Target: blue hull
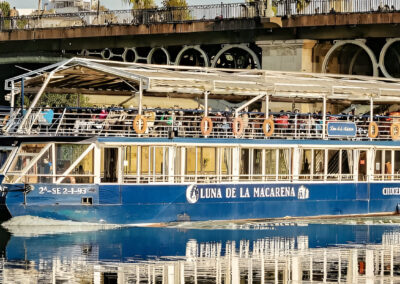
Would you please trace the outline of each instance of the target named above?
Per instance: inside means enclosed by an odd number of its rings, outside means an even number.
[[[61,220],[69,220],[85,222],[117,224],[159,223],[189,220],[194,221],[219,220],[254,219],[293,217],[302,217],[332,215],[361,215],[383,213],[394,213],[400,200],[400,183],[273,183],[269,184],[257,183],[248,184],[176,185],[67,185],[41,184],[35,185],[35,189],[27,193],[24,201],[24,193],[20,191],[12,191],[13,186],[17,187],[22,185],[6,185],[10,190],[6,198],[6,205],[12,216],[21,216],[28,215]],[[82,200],[89,198],[91,205],[82,204]]]

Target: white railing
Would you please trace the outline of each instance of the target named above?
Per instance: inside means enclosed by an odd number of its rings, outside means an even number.
[[[369,116],[334,115],[327,115],[324,134],[324,121],[321,115],[315,114],[285,113],[271,113],[267,121],[271,121],[269,125],[263,125],[266,120],[265,114],[252,112],[246,113],[240,113],[239,118],[235,118],[234,112],[212,112],[208,115],[212,123],[212,131],[208,134],[202,130],[201,123],[204,117],[204,112],[196,110],[177,110],[145,109],[142,116],[146,118],[146,127],[143,134],[138,134],[134,126],[134,121],[138,114],[137,109],[112,109],[104,110],[89,108],[70,108],[66,109],[55,109],[49,114],[47,109],[37,109],[32,112],[20,130],[20,124],[22,119],[18,110],[11,114],[0,114],[0,125],[3,132],[7,135],[58,136],[76,136],[91,137],[95,136],[106,137],[164,137],[218,138],[225,139],[229,138],[256,139],[335,139],[358,140],[393,140],[393,135],[392,125],[400,121],[398,117],[375,116],[374,121],[377,125],[377,135],[374,139],[369,133],[370,120]],[[328,127],[329,123],[350,123],[356,125],[356,132],[352,135],[334,136],[329,134]],[[273,131],[269,132],[270,126],[274,127]],[[203,130],[207,130],[208,124]]]

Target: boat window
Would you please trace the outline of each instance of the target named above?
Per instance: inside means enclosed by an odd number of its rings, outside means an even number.
[[[94,150],[91,150],[75,167],[72,171],[69,179],[65,179],[63,183],[68,183],[69,180],[72,184],[75,177],[75,183],[86,184],[93,183],[94,181]]]
[[[392,161],[392,150],[386,150],[385,152],[384,165],[385,175],[385,179],[391,179],[391,176],[393,172]]]
[[[354,169],[353,150],[346,150],[344,149],[343,148],[341,157],[342,155],[341,165],[340,170],[341,168],[341,180],[353,180],[354,178],[353,173]]]
[[[215,176],[216,174],[216,156],[217,158],[216,152],[216,148],[206,147],[199,147],[198,150],[200,150],[200,170],[198,174],[201,175],[211,175]]]
[[[45,148],[46,144],[26,144],[21,146],[16,157],[13,162],[10,168],[9,173],[6,177],[6,182],[11,183],[17,182],[30,183],[38,183],[38,176],[35,176],[35,173],[38,174],[38,169],[37,162],[33,166],[32,162],[39,154]],[[26,171],[24,175],[22,177],[22,172]],[[47,156],[49,154],[47,150]]]
[[[328,150],[328,172],[327,179],[330,180],[338,180],[339,178],[340,171],[339,170],[341,157],[340,159],[340,150]]]
[[[290,178],[290,164],[291,158],[290,153],[291,155],[290,149],[279,149],[279,157],[278,174],[278,178],[282,180],[286,180]]]
[[[102,148],[101,151],[101,182],[108,183],[114,183],[118,182],[118,153],[119,149],[117,148]]]
[[[58,175],[62,174],[71,166],[74,161],[78,159],[89,146],[90,145],[74,144],[56,144],[56,174]]]
[[[126,183],[137,182],[137,161],[138,147],[136,146],[128,146],[124,148],[124,160],[123,164],[124,168],[124,182]]]
[[[258,180],[260,180],[262,177],[262,156],[263,152],[262,149],[253,149],[253,167],[252,165],[253,173],[253,179]]]
[[[382,165],[383,157],[382,150],[377,150],[375,151],[374,174],[376,179],[380,179],[381,178],[383,173],[383,169]]]
[[[359,174],[358,180],[361,181],[366,181],[367,179],[367,151],[363,150],[362,149],[359,153],[359,162],[358,160],[359,166],[359,170],[358,174]]]
[[[4,170],[3,169],[8,158],[12,151],[11,149],[1,149],[0,152],[0,170]]]
[[[395,175],[395,179],[399,179],[400,177],[400,151],[396,151],[398,150],[394,151],[395,155],[394,153],[394,170],[393,174]]]
[[[140,172],[142,177],[150,174],[150,153],[149,146],[141,146],[140,157],[140,162],[141,160],[140,167]]]
[[[232,174],[232,149],[230,148],[221,148],[220,150],[221,175],[229,176],[228,179]]]
[[[197,164],[196,149],[195,147],[190,147],[186,148],[186,165],[185,174],[188,175],[195,175],[196,173]]]
[[[275,180],[276,178],[276,149],[266,149],[265,152],[265,173],[267,180]]]
[[[180,177],[181,178],[183,174],[181,171],[182,171],[182,163],[181,159],[182,155],[182,151],[183,147],[177,147],[175,152],[174,165],[174,170],[175,180],[176,182],[180,182],[181,181]],[[168,167],[165,168],[168,169]]]
[[[325,150],[316,150],[318,149],[314,150],[314,154],[313,171],[313,179],[315,180],[324,179],[325,165]]]
[[[300,168],[299,166],[300,172],[300,178],[303,179],[309,179],[310,177],[311,170],[312,150],[309,149],[305,150],[300,149]]]
[[[240,179],[243,180],[248,180],[250,176],[250,149],[241,149],[240,154]]]

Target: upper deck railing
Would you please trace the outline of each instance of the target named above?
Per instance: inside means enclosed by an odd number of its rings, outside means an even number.
[[[0,114],[0,128],[3,135],[14,136],[55,136],[66,137],[70,136],[93,137],[142,137],[149,138],[153,137],[164,138],[178,137],[191,138],[215,138],[230,139],[234,138],[251,139],[344,139],[361,141],[376,140],[397,140],[400,136],[400,117],[386,116],[373,116],[373,123],[377,128],[371,126],[370,116],[340,115],[328,114],[324,120],[321,114],[308,114],[284,112],[270,113],[267,119],[264,113],[256,112],[242,112],[236,117],[234,112],[211,112],[206,116],[210,119],[207,123],[204,118],[204,110],[162,109],[144,109],[142,115],[143,119],[138,120],[138,110],[115,108],[106,109],[86,108],[59,108],[50,110],[39,108],[32,111],[25,124],[21,126],[22,117],[20,108],[11,113],[4,110]],[[335,136],[327,129],[335,123],[342,123],[341,127],[355,127],[355,133],[350,135]]]
[[[201,5],[183,7],[144,9],[137,10],[131,9],[127,10],[83,11],[71,13],[52,13],[45,11],[35,15],[0,18],[0,29],[6,30],[13,29],[30,29],[47,28],[114,25],[131,25],[165,23],[176,23],[212,20],[217,21],[221,21],[225,19],[240,19],[266,17],[267,1],[260,2],[223,4]],[[300,15],[337,14],[360,13],[379,13],[400,11],[400,0],[314,0],[304,1],[305,4],[301,5],[295,0],[274,0],[272,9],[277,17]]]

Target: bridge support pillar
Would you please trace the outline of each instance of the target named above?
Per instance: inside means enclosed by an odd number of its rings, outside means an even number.
[[[313,40],[271,40],[269,41],[260,41],[255,43],[262,49],[262,69],[266,70],[285,71],[313,72],[313,49],[317,42]]]

